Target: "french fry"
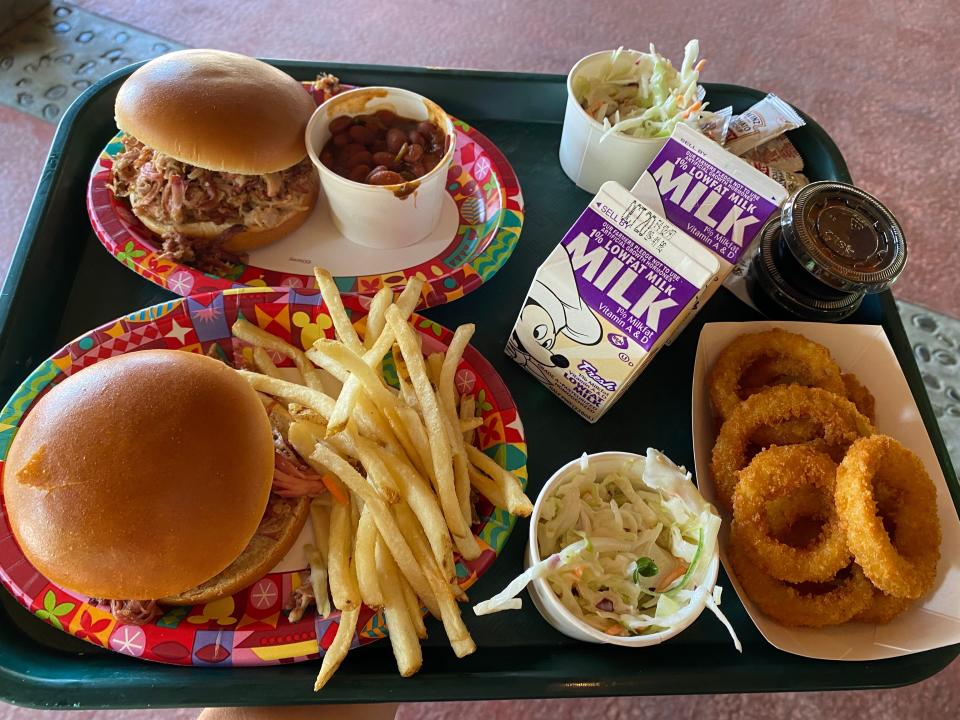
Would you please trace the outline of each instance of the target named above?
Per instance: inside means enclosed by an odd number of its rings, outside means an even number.
[[[330,273],[321,268],[315,268],[314,273],[323,298],[338,338],[355,353],[363,354],[363,346],[355,329],[344,307],[340,293]]]
[[[290,425],[287,438],[294,449],[301,457],[307,458],[322,435],[321,427],[308,422],[298,421]],[[324,484],[328,489],[330,494],[335,500],[334,504],[349,505],[349,494],[339,479],[334,475],[324,472],[323,477]],[[324,547],[326,551],[325,555],[329,556],[329,547],[321,543],[320,547]]]
[[[311,499],[310,510],[311,528],[314,536],[314,544],[323,558],[329,557],[329,537],[330,505],[324,504],[320,498]]]
[[[371,302],[366,319],[366,328],[363,343],[366,350],[372,348],[375,342],[382,332],[385,326],[385,314],[386,308],[394,302],[394,296],[392,290],[387,287],[383,287],[376,294]]]
[[[342,612],[336,634],[333,641],[324,654],[320,670],[315,682],[314,692],[321,690],[334,674],[346,656],[352,644],[359,617],[359,608]]]
[[[332,609],[332,604],[328,589],[328,572],[324,558],[314,544],[306,544],[303,549],[310,567],[310,580],[314,595],[317,613],[323,618],[328,617]]]
[[[459,424],[459,428],[464,438],[464,443],[472,443],[474,430],[484,424],[482,418],[479,417],[461,418]]]
[[[272,350],[292,360],[297,368],[303,382],[313,389],[322,382],[316,376],[316,369],[310,362],[302,350],[244,319],[237,319],[231,329],[234,336],[252,345]]]
[[[326,393],[291,382],[248,371],[238,370],[237,372],[256,390],[308,408],[319,414],[322,418],[328,419],[337,402]],[[361,433],[383,443],[385,433],[389,441],[391,437],[389,431],[384,429],[386,424],[379,421],[368,406],[357,407],[356,419]]]
[[[460,404],[460,409],[461,429],[464,433],[464,443],[467,445],[473,445],[475,434],[473,430],[483,424],[482,418],[476,416],[476,403],[474,395],[466,395],[461,397]],[[476,423],[469,427],[464,424]]]
[[[478,493],[489,500],[495,507],[505,509],[507,503],[505,494],[498,483],[491,479],[471,465],[469,469],[469,476],[471,481],[471,485],[476,489]]]
[[[325,418],[329,417],[335,406],[335,400],[325,393],[300,384],[258,373],[238,369],[238,372],[254,389],[272,396],[281,398],[288,402],[294,402],[309,408],[315,411]]]
[[[359,587],[351,560],[353,545],[351,506],[337,503],[331,507],[329,530],[328,576],[333,603],[340,611],[358,609],[361,600]]]
[[[346,381],[337,400],[335,410],[331,415],[329,423],[332,433],[341,431],[349,418],[358,395],[360,388],[360,381],[356,378],[351,378]],[[385,326],[371,348],[362,354],[362,361],[371,368],[379,367],[384,357],[390,349],[393,343],[393,332]],[[424,284],[418,278],[410,281],[398,299],[397,303],[391,307],[396,308],[405,321],[413,311],[419,298],[419,289]]]
[[[416,458],[416,450],[411,441],[406,428],[399,414],[399,399],[392,394],[373,370],[363,359],[338,342],[319,339],[308,353],[309,358],[323,368],[328,370],[335,368],[345,372],[348,377],[358,379],[362,389],[373,402],[375,407],[384,415],[400,445],[412,458]],[[328,435],[336,434],[331,422],[327,431]]]
[[[371,511],[378,530],[402,572],[433,614],[439,617],[441,613],[441,608],[428,580],[405,540],[387,506],[378,494],[352,466],[324,442],[320,442],[315,447],[307,462],[327,468],[339,477],[352,493],[362,498]]]
[[[470,461],[476,468],[490,477],[498,484],[505,497],[506,504],[505,509],[512,514],[522,517],[528,517],[532,512],[533,506],[529,499],[524,493],[519,481],[514,475],[498,465],[495,461],[478,449],[472,446],[467,446],[466,448]]]
[[[444,353],[436,352],[426,356],[426,364],[428,376],[431,382],[435,387],[439,387],[442,366],[444,361]]]
[[[463,557],[469,561],[480,556],[482,550],[470,528],[472,524],[472,509],[470,503],[470,496],[469,463],[462,446],[462,437],[441,405],[441,414],[445,432],[450,441],[454,471],[454,479],[458,505],[462,515],[468,531],[465,535],[453,535],[454,542]]]
[[[442,507],[447,523],[454,535],[464,537],[470,532],[459,506],[454,477],[452,454],[440,407],[426,372],[425,364],[413,331],[405,321],[394,305],[388,309],[386,315],[388,324],[392,327],[408,370],[425,422]]]
[[[424,639],[428,637],[426,626],[424,622],[423,613],[421,604],[412,588],[403,576],[400,576],[400,583],[411,622],[419,639]]]
[[[357,448],[361,462],[367,469],[380,467],[395,479],[403,499],[415,514],[429,541],[433,554],[445,577],[449,579],[455,576],[455,565],[453,555],[453,544],[441,510],[435,496],[426,481],[403,459],[358,437]]]
[[[260,372],[274,378],[283,378],[278,367],[273,362],[266,350],[261,345],[253,345],[253,356],[254,364]]]
[[[369,508],[365,507],[361,514],[356,539],[355,553],[358,583],[361,597],[364,603],[370,608],[377,609],[385,605],[385,594],[381,586],[375,552],[378,536],[376,526]]]
[[[409,458],[417,471],[429,478],[432,485],[437,488],[436,475],[429,447],[429,440],[419,414],[414,408],[407,406],[401,406],[398,411],[405,422],[410,439],[414,447],[416,455]]]
[[[468,466],[467,458],[465,453],[463,437],[458,428],[457,392],[455,384],[456,380],[456,372],[466,348],[475,331],[474,324],[465,324],[457,328],[447,350],[442,364],[438,388],[440,403],[446,415],[448,432],[454,457],[455,479],[458,501],[466,523],[470,525],[471,517]]]
[[[413,514],[409,508],[401,504],[394,507],[397,523],[403,527],[404,536],[410,538],[410,545],[417,560],[422,566],[440,605],[442,621],[450,643],[457,657],[463,657],[475,651],[476,647],[474,642],[463,622],[452,588],[441,576],[439,570]]]
[[[376,569],[382,578],[384,609],[390,640],[399,672],[404,677],[408,677],[418,671],[422,664],[422,653],[417,632],[411,618],[401,583],[406,582],[398,571],[395,561],[382,541],[375,543]]]
[[[366,479],[378,492],[385,502],[391,505],[401,501],[401,494],[393,475],[380,466],[372,466],[367,462],[363,462],[363,457],[357,448],[357,441],[362,440],[374,447],[379,447],[373,442],[360,437],[354,430],[352,425],[348,425],[348,429],[334,436],[324,439],[332,448],[342,456],[349,456],[361,461],[366,473]]]

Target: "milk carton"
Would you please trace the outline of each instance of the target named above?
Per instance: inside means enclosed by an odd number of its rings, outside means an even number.
[[[743,277],[753,243],[765,221],[778,210],[788,194],[783,186],[695,130],[680,124],[630,191],[633,195],[712,252],[720,262],[720,270],[701,299],[705,302],[724,283],[744,301],[752,305],[741,283],[735,285],[732,281]],[[732,274],[729,282],[724,282]]]
[[[720,263],[715,255],[615,182],[606,183],[537,271],[505,351],[590,423],[599,419],[638,376],[671,334],[681,325],[720,270]]]

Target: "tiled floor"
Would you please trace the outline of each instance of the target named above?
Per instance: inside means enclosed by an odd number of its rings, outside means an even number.
[[[301,1],[247,2],[152,0],[81,0],[74,5],[57,1],[30,21],[0,32],[0,105],[0,158],[0,277],[4,276],[58,117],[85,82],[129,60],[148,57],[178,45],[219,47],[262,56],[325,59],[332,61],[485,68],[563,73],[585,53],[621,44],[643,47],[652,39],[662,51],[676,56],[688,38],[696,35],[709,62],[704,79],[734,82],[774,91],[811,113],[837,140],[857,182],[880,197],[901,217],[911,245],[909,268],[897,286],[897,298],[960,317],[960,283],[956,283],[953,228],[960,225],[960,206],[953,200],[954,170],[960,163],[960,145],[953,139],[960,102],[955,70],[960,7],[955,0],[815,0],[810,3],[760,3],[749,0],[696,4],[536,0],[528,2],[439,0],[387,4],[373,0],[309,3]],[[404,706],[397,717],[466,720],[488,716],[542,718],[693,718],[708,713],[719,718],[910,717],[954,717],[960,704],[960,664],[956,663],[935,678],[912,687],[888,692],[626,699],[508,703],[453,703]],[[954,458],[960,457],[960,322],[902,301],[900,310]],[[84,720],[187,720],[195,711],[76,712]],[[56,714],[0,707],[0,720],[51,717]]]

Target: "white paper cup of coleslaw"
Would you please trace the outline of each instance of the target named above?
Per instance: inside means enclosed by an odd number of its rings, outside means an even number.
[[[597,75],[601,66],[609,59],[612,51],[603,51],[586,56],[574,65],[567,77],[567,100],[559,152],[560,163],[567,176],[580,188],[594,195],[605,181],[614,180],[630,190],[664,145],[667,138],[639,138],[617,132],[611,134],[601,141],[605,131],[603,125],[591,117],[580,105],[573,91],[573,78],[583,75],[588,77]],[[636,50],[622,50],[623,54],[640,55]]]
[[[686,614],[672,627],[661,632],[629,637],[608,635],[587,624],[568,611],[554,592],[545,578],[536,578],[528,586],[530,596],[536,608],[547,622],[564,635],[585,642],[612,644],[628,647],[645,647],[659,644],[675,636],[691,625],[700,615],[706,606],[708,595],[713,592],[719,569],[719,546],[715,546],[714,555],[710,558],[706,577],[686,609]],[[552,495],[562,483],[578,473],[581,459],[577,458],[561,467],[547,482],[538,496],[532,513],[525,556],[525,567],[529,567],[543,559],[538,548],[537,527],[546,499]],[[599,478],[621,468],[628,461],[643,460],[644,456],[627,452],[610,451],[587,455],[590,465],[594,467]]]

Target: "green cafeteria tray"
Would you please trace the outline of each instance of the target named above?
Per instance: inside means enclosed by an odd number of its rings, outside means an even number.
[[[644,650],[591,645],[567,639],[547,625],[527,599],[522,610],[478,618],[464,606],[464,617],[479,646],[475,655],[456,661],[437,622],[431,625],[421,672],[408,680],[398,676],[388,641],[354,650],[322,694],[311,693],[318,663],[233,669],[162,666],[103,651],[58,631],[32,616],[0,590],[0,698],[14,703],[57,708],[291,704],[296,703],[444,700],[890,688],[931,677],[960,654],[960,645],[877,662],[814,661],[775,650],[755,629],[723,572],[724,609],[743,642],[743,654],[736,652],[724,628],[708,612],[676,639]],[[355,85],[400,85],[430,97],[495,141],[517,171],[526,204],[524,229],[513,257],[495,277],[467,297],[424,313],[447,327],[476,321],[475,345],[501,374],[517,402],[527,435],[531,497],[557,467],[585,451],[663,449],[675,461],[693,468],[690,415],[692,370],[699,331],[704,322],[757,319],[757,314],[726,292],[717,293],[670,348],[664,349],[627,394],[599,423],[590,426],[504,354],[505,342],[535,270],[590,199],[563,174],[557,156],[566,93],[564,76],[278,61],[275,65],[305,81],[326,70]],[[7,398],[33,368],[61,345],[87,330],[123,314],[174,297],[122,266],[104,250],[90,229],[84,203],[86,181],[95,158],[114,132],[113,103],[117,89],[132,68],[125,68],[93,85],[71,106],[60,123],[0,299],[0,397]],[[890,293],[870,298],[850,322],[882,324],[896,351],[919,407],[957,504],[960,489]],[[807,116],[807,126],[791,136],[804,157],[810,179],[850,179],[842,156],[826,132]],[[489,598],[521,569],[528,522],[520,521],[499,560],[469,592],[473,599]],[[711,104],[743,110],[764,94],[735,85],[707,84]]]

